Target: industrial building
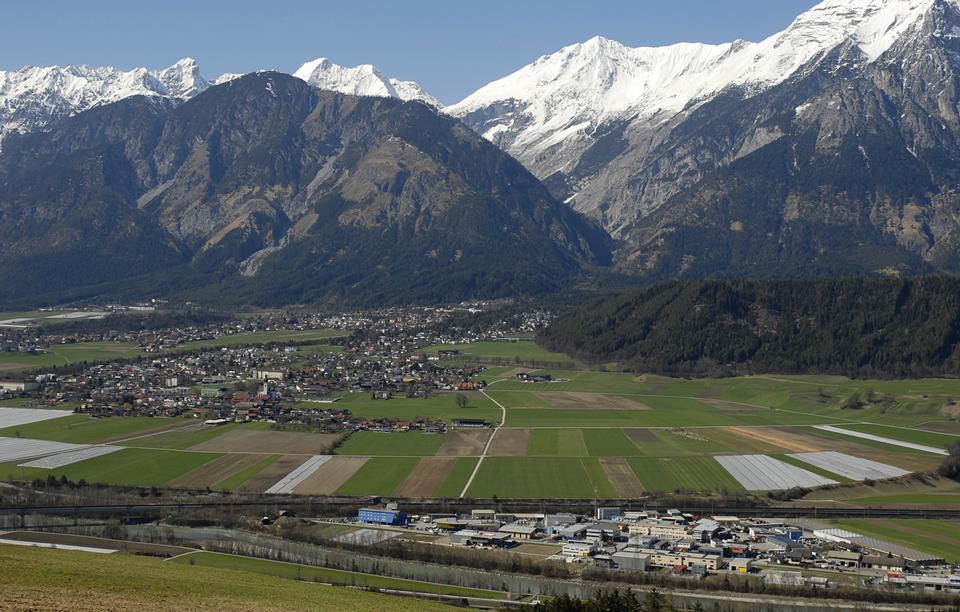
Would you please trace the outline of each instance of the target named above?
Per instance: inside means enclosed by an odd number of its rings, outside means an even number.
[[[381,508],[363,508],[358,511],[358,520],[360,523],[382,525],[403,526],[407,524],[408,520],[407,514],[395,508],[387,507]]]

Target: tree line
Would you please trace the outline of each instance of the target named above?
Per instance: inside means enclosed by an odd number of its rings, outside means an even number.
[[[912,279],[841,279],[806,281],[710,281],[676,282],[650,287],[629,294],[595,299],[561,317],[539,335],[538,342],[546,348],[592,364],[618,363],[625,370],[676,375],[717,376],[759,373],[832,374],[856,377],[905,377],[960,376],[960,278],[928,277]]]

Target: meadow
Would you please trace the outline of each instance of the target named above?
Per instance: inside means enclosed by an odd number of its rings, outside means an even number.
[[[373,420],[378,419],[391,419],[405,421],[415,421],[420,418],[443,421],[449,424],[457,418],[483,419],[489,422],[499,422],[501,415],[500,409],[489,399],[480,393],[471,392],[464,394],[469,400],[466,407],[460,408],[457,403],[457,393],[440,393],[428,398],[412,398],[398,397],[388,400],[373,400],[368,393],[346,393],[334,407],[350,410],[351,414]],[[297,406],[309,408],[319,406],[316,404],[302,403]],[[325,408],[329,405],[320,405]]]
[[[214,339],[185,343],[177,346],[175,350],[180,351],[237,346],[269,344],[270,343],[306,343],[327,340],[334,338],[349,336],[349,332],[343,330],[325,329],[315,330],[285,330],[263,331],[229,335]]]
[[[13,352],[0,352],[0,371],[7,374],[86,362],[100,362],[134,358],[146,355],[131,343],[105,342],[90,342],[84,343],[52,345],[46,353],[32,354]]]
[[[0,545],[0,566],[6,568],[0,574],[0,609],[21,609],[26,601],[31,609],[72,609],[80,596],[88,609],[109,610],[134,609],[227,610],[322,609],[348,609],[358,612],[379,612],[383,610],[428,612],[455,609],[432,602],[370,593],[359,590],[298,582],[271,575],[267,572],[204,566],[201,562],[191,565],[117,553],[108,555],[17,546]]]
[[[243,557],[239,556],[206,552],[196,552],[176,558],[171,562],[194,567],[200,567],[239,571],[278,577],[293,580],[375,589],[379,589],[494,599],[507,599],[507,593],[374,575],[370,574]]]

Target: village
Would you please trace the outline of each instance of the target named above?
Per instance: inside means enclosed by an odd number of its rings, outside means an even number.
[[[212,425],[234,422],[265,422],[327,433],[364,430],[445,432],[448,425],[439,420],[356,419],[335,404],[345,394],[366,394],[371,400],[388,401],[396,397],[426,398],[440,392],[465,392],[482,390],[484,366],[457,364],[458,350],[445,350],[431,356],[417,350],[429,344],[463,344],[531,332],[543,324],[545,314],[537,312],[482,329],[465,328],[444,324],[457,312],[477,313],[480,305],[445,308],[387,309],[375,312],[328,315],[265,315],[210,327],[126,332],[77,333],[68,337],[43,333],[42,328],[30,329],[48,347],[59,343],[108,342],[133,342],[148,355],[103,363],[47,368],[24,378],[0,381],[0,397],[15,398],[49,407],[72,407],[76,412],[101,417],[194,417]],[[187,342],[202,342],[261,332],[277,333],[317,329],[343,331],[343,335],[325,340],[323,346],[295,341],[229,345],[178,351],[167,350]],[[8,335],[28,332],[5,330]]]

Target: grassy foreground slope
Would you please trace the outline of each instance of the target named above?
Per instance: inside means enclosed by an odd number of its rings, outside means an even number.
[[[0,609],[56,609],[89,610],[151,609],[156,610],[348,610],[356,612],[452,610],[449,607],[421,600],[392,597],[355,590],[303,583],[248,572],[183,565],[121,554],[105,555],[11,546],[0,546]]]

